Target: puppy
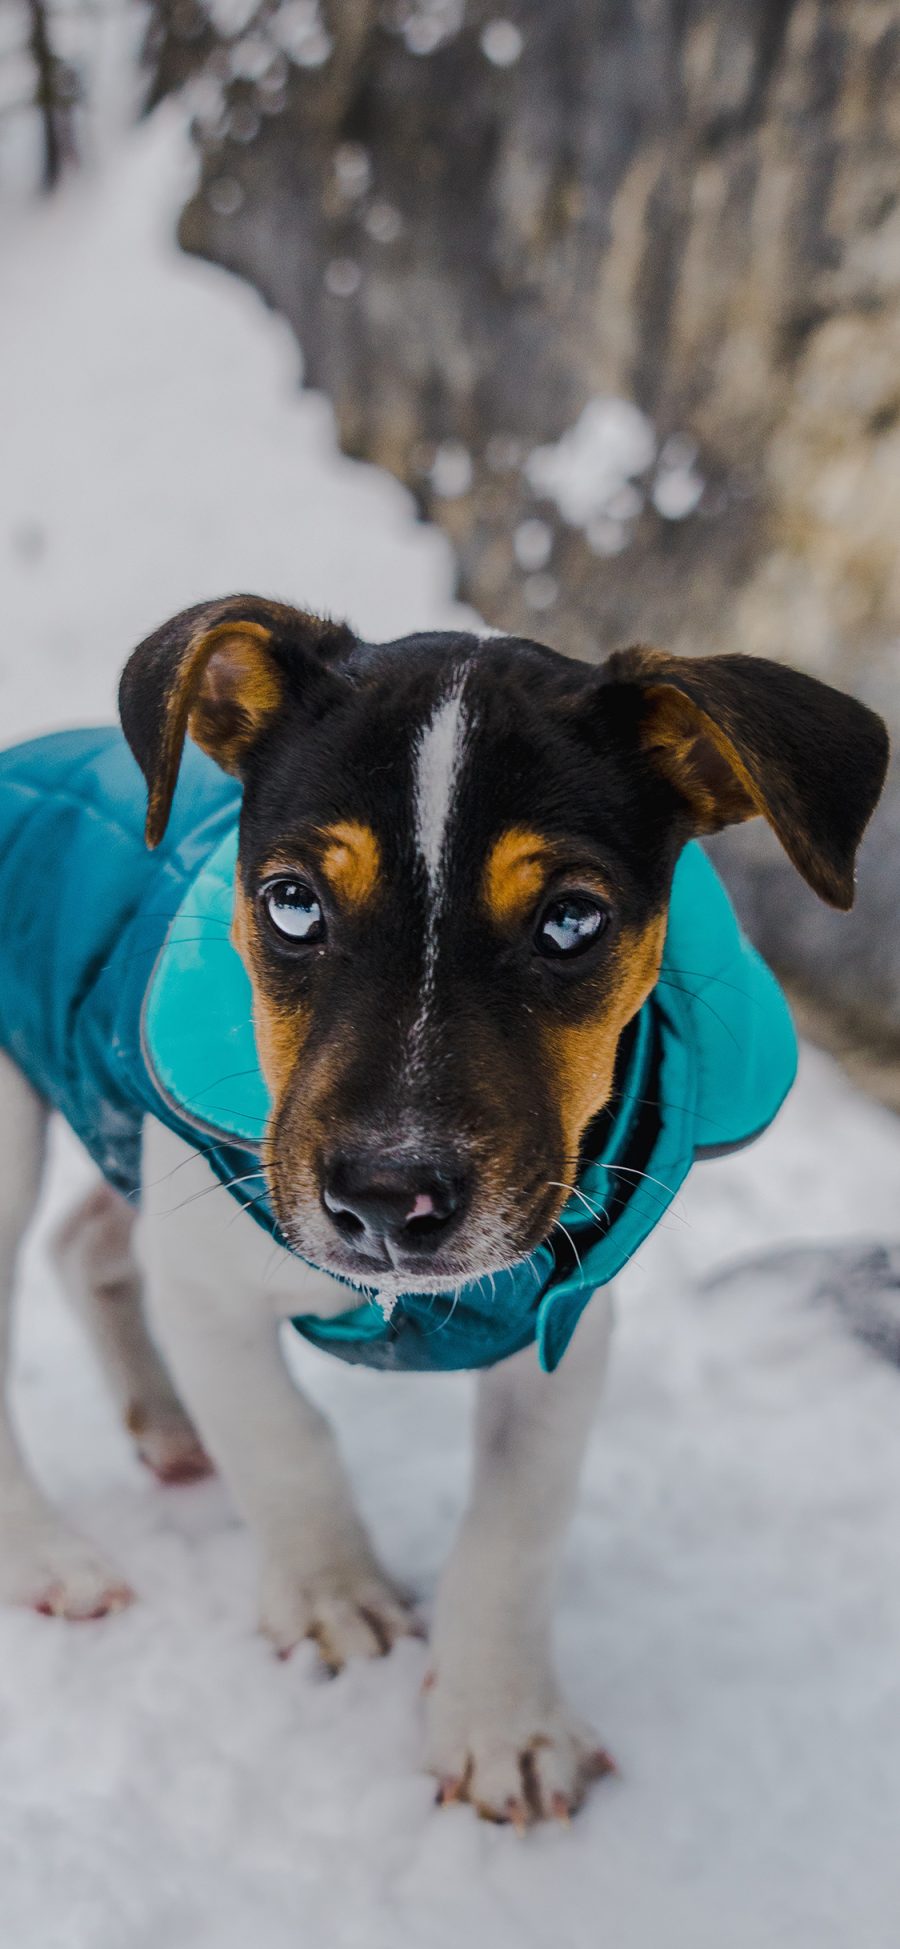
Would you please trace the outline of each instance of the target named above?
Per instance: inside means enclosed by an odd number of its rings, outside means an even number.
[[[141,1454],[165,1480],[219,1467],[261,1550],[263,1627],[281,1653],[312,1636],[329,1666],[384,1653],[415,1619],[377,1561],[356,1513],[329,1426],[289,1380],[280,1356],[281,1321],[339,1356],[389,1368],[479,1368],[472,1497],[435,1608],[426,1754],[444,1799],[467,1798],[486,1816],[517,1822],[570,1813],[607,1759],[561,1698],[550,1652],[551,1588],[607,1352],[608,1282],[641,1245],[697,1156],[748,1141],[773,1117],[794,1075],[794,1039],[780,991],[740,932],[696,837],[761,813],[809,885],[838,908],[852,904],[854,854],[883,782],[888,747],[882,722],[857,702],[776,664],[735,656],[683,659],[636,647],[590,669],[527,640],[436,634],[367,646],[349,628],[243,595],[182,613],[134,651],[121,681],[121,726],[42,738],[0,757],[0,1301],[8,1319],[18,1244],[38,1194],[46,1113],[59,1108],[94,1156],[102,1178],[57,1239],[57,1253]],[[99,1616],[130,1598],[122,1579],[58,1521],[25,1471],[8,1421],[0,1422],[0,1596],[70,1617]],[[134,1222],[140,1177],[152,1201],[169,1187],[168,1211]]]

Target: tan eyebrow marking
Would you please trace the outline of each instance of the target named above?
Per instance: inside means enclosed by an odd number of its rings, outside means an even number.
[[[483,885],[483,896],[493,919],[502,925],[525,915],[543,886],[555,853],[550,842],[534,831],[523,828],[510,828],[496,840],[486,861]]]
[[[373,894],[381,874],[381,853],[377,837],[370,827],[356,821],[340,821],[323,830],[321,837],[325,844],[321,862],[322,870],[335,891],[352,905],[363,905]]]

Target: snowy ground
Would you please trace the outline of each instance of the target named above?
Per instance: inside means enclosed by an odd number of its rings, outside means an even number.
[[[894,1949],[898,1939],[900,1760],[900,1374],[856,1343],[829,1304],[813,1304],[801,1265],[702,1294],[697,1277],[722,1260],[792,1241],[894,1233],[900,1178],[900,1124],[855,1095],[824,1057],[806,1052],[799,1086],[773,1133],[744,1158],[703,1166],[622,1289],[616,1360],[591,1454],[561,1595],[559,1645],[573,1695],[619,1758],[622,1778],[599,1789],[573,1828],[529,1837],[479,1826],[467,1809],[438,1812],[418,1765],[421,1646],[321,1683],[311,1653],[279,1666],[255,1634],[252,1553],[217,1484],[163,1492],[136,1466],[34,1241],[25,1270],[16,1402],[36,1470],[72,1518],[114,1552],[143,1602],[115,1620],[78,1628],[24,1614],[0,1614],[0,1908],[4,1949],[289,1949],[774,1949]],[[0,551],[4,572],[0,675],[3,735],[110,714],[116,673],[131,644],[171,609],[230,587],[257,588],[347,613],[375,636],[452,618],[450,558],[392,482],[336,456],[325,403],[295,391],[297,357],[287,334],[239,284],[178,258],[165,239],[184,164],[176,123],[163,119],[137,137],[114,174],[0,230],[5,291],[0,362]],[[463,1498],[467,1382],[354,1373],[305,1350],[303,1371],[341,1424],[361,1496],[389,1562],[428,1598]],[[60,1132],[49,1202],[57,1210],[85,1167]]]

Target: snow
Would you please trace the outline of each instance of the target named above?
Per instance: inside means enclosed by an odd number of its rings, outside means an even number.
[[[480,43],[483,53],[492,64],[501,68],[509,67],[518,61],[524,48],[524,36],[516,24],[508,20],[499,18],[487,22],[480,34]]]
[[[217,1483],[164,1492],[138,1468],[48,1272],[42,1236],[85,1172],[73,1140],[57,1132],[48,1202],[24,1267],[15,1400],[33,1464],[54,1499],[119,1562],[142,1596],[133,1611],[92,1626],[0,1613],[0,1902],[9,1949],[348,1949],[761,1949],[892,1949],[900,1893],[900,1590],[896,1506],[900,1464],[900,1374],[855,1338],[837,1306],[812,1294],[803,1256],[772,1259],[780,1247],[810,1241],[816,1266],[835,1240],[895,1237],[900,1125],[857,1095],[824,1056],[805,1050],[798,1087],[773,1131],[748,1154],[701,1167],[621,1288],[616,1356],[590,1456],[560,1595],[559,1654],[574,1698],[618,1756],[622,1777],[598,1788],[571,1830],[517,1836],[479,1825],[466,1808],[438,1812],[419,1766],[421,1646],[323,1683],[306,1651],[279,1665],[254,1633],[253,1552]],[[111,713],[116,675],[129,646],[172,609],[231,587],[258,588],[349,615],[374,636],[459,621],[448,551],[394,482],[337,456],[327,404],[296,389],[297,357],[287,331],[236,281],[177,256],[167,238],[185,167],[178,121],[167,113],[139,133],[111,172],[0,230],[6,287],[0,381],[4,442],[0,513],[5,592],[0,678],[4,736]],[[428,1599],[464,1496],[468,1381],[352,1372],[306,1348],[294,1357],[339,1424],[361,1500],[390,1565]],[[719,1264],[764,1254],[764,1268],[703,1286]]]
[[[562,516],[572,526],[586,526],[593,519],[606,516],[626,485],[651,467],[656,451],[656,438],[650,421],[631,401],[603,395],[588,402],[575,424],[564,432],[556,443],[533,449],[524,471],[534,489],[554,500]]]
[[[591,551],[603,556],[615,556],[630,544],[632,524],[644,509],[645,493],[634,483],[656,465],[649,492],[655,511],[668,521],[681,521],[697,510],[706,485],[696,465],[698,454],[696,443],[677,433],[664,441],[657,456],[657,436],[650,421],[632,401],[611,396],[598,396],[587,403],[575,424],[566,429],[556,442],[533,449],[526,461],[523,474],[534,492],[553,500],[566,523],[583,529]]]
[[[400,26],[408,51],[417,56],[429,56],[455,37],[463,24],[465,13],[465,0],[411,0],[411,4],[399,6]]]
[[[365,195],[371,185],[372,171],[371,158],[363,145],[355,142],[343,142],[334,154],[334,168],[339,190],[346,200],[354,201]]]
[[[543,570],[552,555],[554,540],[553,530],[548,523],[537,518],[528,518],[518,525],[513,536],[513,550],[519,566],[528,571]]]
[[[399,211],[386,198],[376,198],[365,213],[363,223],[366,232],[375,241],[385,245],[396,242],[403,232],[403,219]]]
[[[299,599],[358,621],[374,634],[389,636],[420,625],[423,614],[458,625],[450,550],[434,530],[414,524],[410,497],[387,477],[336,455],[330,408],[320,396],[296,391],[301,363],[291,334],[245,287],[225,274],[175,255],[170,239],[173,212],[190,183],[190,164],[165,114],[140,135],[127,159],[103,178],[77,182],[51,207],[10,214],[0,232],[4,285],[0,410],[3,433],[0,504],[5,626],[0,652],[4,734],[111,712],[118,672],[130,647],[168,614],[198,599],[242,587]]]
[[[74,126],[76,151],[81,161],[93,166],[110,153],[137,115],[147,81],[139,60],[146,23],[146,9],[127,0],[104,0],[104,5],[84,4],[84,0],[55,0],[47,9],[53,53],[70,68],[76,87]],[[4,195],[31,196],[43,178],[42,120],[35,104],[36,75],[29,49],[32,24],[29,0],[8,0],[0,10],[0,182]]]
[[[286,0],[286,4],[280,5],[274,10],[269,21],[262,24],[297,65],[311,69],[322,67],[328,60],[333,49],[333,41],[325,29],[315,0]]]
[[[461,441],[447,440],[437,447],[429,476],[434,492],[440,497],[446,499],[458,498],[467,493],[472,483],[473,475],[473,462],[468,448]]]
[[[326,268],[323,282],[330,295],[342,298],[353,297],[359,289],[362,281],[361,266],[353,258],[343,257],[330,261]]]
[[[674,434],[664,443],[660,453],[652,494],[653,505],[663,517],[670,520],[683,520],[696,509],[703,495],[705,482],[696,469],[697,451],[696,443]]]

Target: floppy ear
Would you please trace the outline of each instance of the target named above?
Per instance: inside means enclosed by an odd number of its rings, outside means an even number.
[[[637,694],[639,738],[646,754],[691,808],[694,830],[702,835],[762,813],[795,866],[824,902],[845,910],[853,904],[855,853],[881,792],[890,751],[883,720],[858,701],[810,677],[770,661],[741,655],[682,658],[638,646],[613,655],[604,668],[604,684],[633,687]]]
[[[146,778],[148,789],[146,844],[155,848],[166,830],[186,732],[225,770],[240,776],[247,754],[293,692],[314,708],[325,692],[337,693],[340,680],[328,670],[328,662],[355,640],[349,628],[261,598],[239,595],[189,608],[169,621],[135,649],[123,671],[119,689],[119,710],[125,737]]]

